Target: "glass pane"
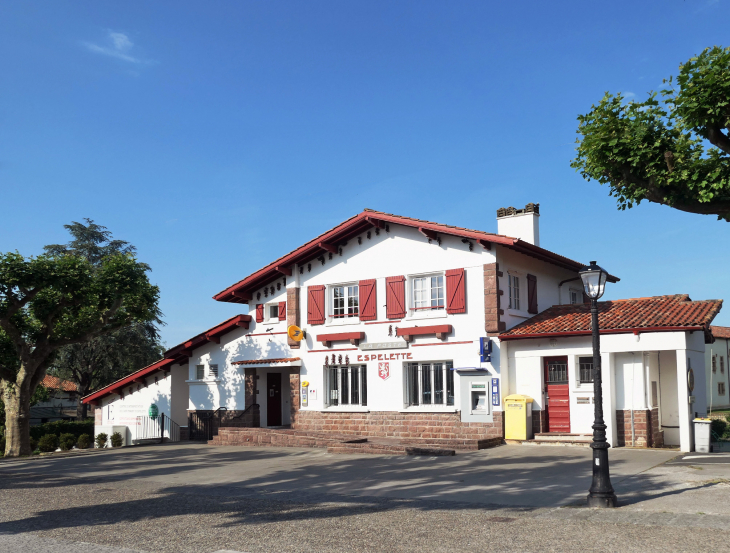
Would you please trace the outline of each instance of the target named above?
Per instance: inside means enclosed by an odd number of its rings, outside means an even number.
[[[358,290],[358,286],[348,286],[348,316],[354,316],[358,314],[359,303]]]
[[[350,371],[351,381],[351,404],[355,405],[359,404],[360,400],[360,394],[359,392],[360,388],[359,367],[352,367]]]
[[[548,364],[548,383],[568,383],[567,372],[567,363],[560,361],[549,361]]]
[[[444,301],[443,276],[436,277],[431,277],[431,307],[443,307]]]
[[[454,371],[450,370],[453,367],[453,363],[446,363],[446,376],[447,398],[447,405],[454,406]]]
[[[330,405],[339,405],[338,386],[338,378],[337,369],[330,369],[329,385],[330,387]]]
[[[344,317],[345,309],[344,287],[333,287],[333,317]]]
[[[408,397],[409,401],[409,405],[419,405],[418,386],[418,364],[411,364],[408,368],[408,373],[409,393]]]
[[[444,381],[443,364],[439,363],[433,364],[434,378],[434,404],[444,404]]]
[[[593,368],[593,359],[590,357],[580,357],[579,360],[579,379],[580,383],[590,383],[594,381]]]
[[[426,278],[417,278],[413,280],[414,300],[414,307],[417,309],[425,307],[428,307],[427,302]]]
[[[269,306],[269,318],[278,318],[278,306]]]
[[[341,387],[341,397],[340,401],[341,405],[346,405],[350,403],[349,398],[348,373],[348,369],[345,368],[340,369],[341,377],[340,385]]]
[[[360,367],[361,380],[362,382],[361,390],[361,394],[362,398],[361,405],[367,406],[367,369],[366,364]]]
[[[421,402],[423,405],[432,404],[432,399],[431,366],[428,364],[423,364],[421,370]]]
[[[196,379],[199,380],[203,380],[205,376],[204,371],[204,366],[200,365],[196,367]]]
[[[472,391],[472,396],[471,407],[472,411],[486,411],[486,392],[482,391]]]

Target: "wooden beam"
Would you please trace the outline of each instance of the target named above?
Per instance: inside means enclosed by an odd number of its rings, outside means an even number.
[[[483,239],[479,239],[478,242],[485,250],[491,250],[491,242],[488,241]]]
[[[239,327],[243,327],[244,329],[248,329],[249,327],[249,321],[237,321],[235,324],[235,326]]]
[[[211,342],[213,342],[217,344],[220,344],[220,336],[210,335],[206,334],[206,338]]]
[[[244,300],[249,301],[253,299],[253,295],[251,293],[247,292],[237,291],[233,291],[232,294],[236,298]]]
[[[423,227],[419,227],[418,229],[421,234],[432,240],[436,240],[437,238],[437,233],[431,230],[427,229]]]
[[[338,250],[337,246],[324,242],[320,242],[318,245],[320,248],[333,254],[338,253],[339,250]]]
[[[275,266],[275,270],[285,275],[286,276],[292,276],[292,271],[291,267],[281,266]]]
[[[366,221],[378,228],[383,229],[385,228],[385,224],[383,221],[376,219],[372,217],[366,217]]]
[[[135,377],[134,382],[141,384],[145,387],[147,387],[147,384],[146,379],[142,378],[136,378]]]

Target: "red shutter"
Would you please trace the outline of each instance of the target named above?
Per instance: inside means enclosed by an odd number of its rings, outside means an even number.
[[[325,285],[320,285],[318,286],[308,286],[308,311],[307,322],[311,325],[317,325],[324,324],[325,320]]]
[[[533,275],[527,274],[528,294],[528,313],[533,314],[538,314],[537,289],[536,277]]]
[[[376,280],[374,279],[359,281],[359,317],[361,321],[377,320],[376,287]]]
[[[256,323],[260,323],[264,321],[264,305],[262,304],[256,304]]]
[[[446,270],[446,294],[447,300],[446,309],[449,314],[466,313],[465,290],[465,272],[462,267],[461,269]]]
[[[393,277],[386,277],[386,315],[388,319],[399,319],[406,316],[405,281],[405,276],[397,276]]]
[[[279,321],[286,321],[287,317],[286,305],[287,305],[286,301],[282,301],[284,302],[279,302],[278,311],[278,315]]]

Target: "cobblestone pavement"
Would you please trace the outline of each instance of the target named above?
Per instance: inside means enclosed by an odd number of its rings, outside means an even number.
[[[490,550],[495,551],[665,551],[730,550],[729,465],[695,466],[663,464],[670,456],[639,457],[621,466],[621,452],[612,452],[617,460],[615,487],[623,506],[614,510],[592,510],[579,507],[574,494],[556,489],[554,505],[544,499],[537,508],[535,498],[552,493],[549,487],[530,491],[524,481],[540,482],[539,469],[525,470],[547,455],[555,471],[569,470],[582,487],[586,476],[572,466],[584,466],[585,452],[564,451],[532,453],[519,446],[483,452],[451,462],[429,458],[350,457],[276,450],[147,448],[143,453],[122,451],[71,459],[0,463],[0,551],[122,553],[131,551],[208,553],[221,550],[248,552],[345,551],[389,552]],[[443,487],[452,487],[454,473],[472,489],[481,478],[488,481],[504,465],[511,466],[512,479],[503,472],[501,486],[521,489],[523,504],[500,505],[489,502],[490,497],[513,498],[503,494],[449,494],[433,500],[434,490],[429,486],[421,496],[399,497],[399,492],[384,485],[400,475],[412,482],[411,470],[423,471],[426,485],[440,478]],[[380,467],[359,479],[355,476],[367,466]],[[511,460],[526,458],[526,463],[509,465]],[[341,486],[332,486],[332,475],[338,476]]]

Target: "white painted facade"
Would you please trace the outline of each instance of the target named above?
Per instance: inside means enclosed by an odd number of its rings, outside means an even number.
[[[730,340],[723,338],[716,338],[713,344],[707,344],[706,349],[705,361],[706,373],[706,392],[708,400],[708,410],[714,410],[730,408],[730,395],[728,374],[730,371],[728,364],[730,361]]]

